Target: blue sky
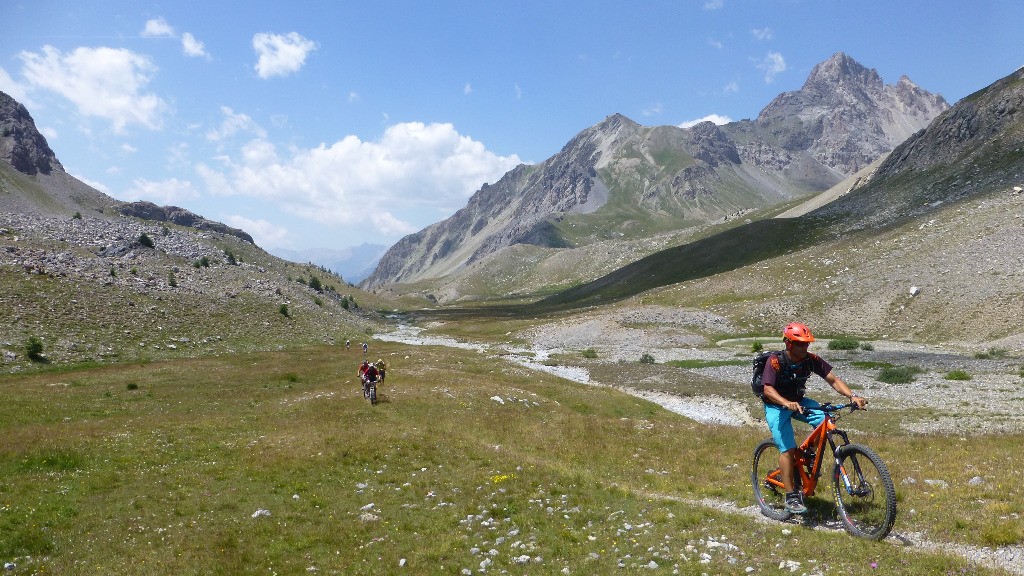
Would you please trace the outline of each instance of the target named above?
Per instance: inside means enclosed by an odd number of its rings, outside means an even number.
[[[0,89],[24,103],[68,172],[115,198],[177,205],[248,231],[264,249],[344,248],[366,242],[386,245],[455,213],[483,183],[493,183],[516,164],[545,161],[582,130],[617,112],[645,125],[683,125],[706,117],[724,121],[752,118],[779,93],[799,89],[814,65],[841,51],[878,72],[888,85],[904,76],[953,103],[1024,65],[1024,11],[1017,0],[958,2],[948,0],[876,1],[783,0],[609,1],[290,1],[3,0],[0,6]]]

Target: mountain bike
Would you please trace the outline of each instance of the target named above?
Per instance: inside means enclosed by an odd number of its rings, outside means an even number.
[[[826,444],[835,462],[832,473],[833,491],[838,516],[847,531],[854,536],[874,540],[883,540],[893,527],[896,515],[896,492],[890,473],[882,460],[873,450],[861,444],[851,444],[846,431],[837,428],[836,423],[842,416],[839,411],[849,408],[851,412],[858,408],[852,404],[825,404],[816,409],[825,413],[824,419],[799,446],[799,454],[795,460],[794,485],[805,497],[814,495],[826,453]],[[756,501],[764,516],[781,521],[787,520],[793,515],[785,509],[785,491],[779,466],[779,450],[770,437],[754,449],[751,480]]]
[[[369,398],[371,405],[375,405],[377,402],[377,382],[374,380],[364,380],[363,385],[363,390],[364,398]]]

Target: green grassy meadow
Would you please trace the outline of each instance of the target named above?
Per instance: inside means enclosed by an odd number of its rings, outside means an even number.
[[[960,437],[853,433],[853,438],[871,445],[889,464],[898,485],[900,512],[893,536],[880,544],[857,540],[839,531],[810,529],[829,521],[832,511],[828,482],[821,484],[807,525],[776,523],[698,504],[704,498],[750,507],[749,459],[764,430],[699,424],[617,391],[571,383],[474,351],[371,342],[371,355],[391,364],[378,406],[363,400],[354,374],[362,352],[325,347],[0,376],[0,561],[15,563],[12,574],[658,574],[712,574],[781,573],[780,562],[800,562],[798,573],[847,574],[904,573],[933,574],[992,573],[961,558],[902,545],[897,534],[919,532],[932,541],[994,546],[1024,542],[1024,493],[1013,467],[1021,437]],[[977,474],[986,480],[980,487],[967,484]]]

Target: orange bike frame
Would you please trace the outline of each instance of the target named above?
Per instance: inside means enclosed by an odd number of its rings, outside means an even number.
[[[814,495],[826,445],[831,431],[836,430],[836,425],[831,415],[826,413],[824,419],[807,437],[798,447],[798,452],[794,462],[794,474],[799,475],[802,491],[806,497]],[[780,468],[768,474],[766,481],[784,491]],[[814,459],[810,468],[812,472],[807,473],[807,461],[805,456],[807,449],[814,447]]]

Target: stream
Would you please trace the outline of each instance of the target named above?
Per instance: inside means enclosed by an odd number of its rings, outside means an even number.
[[[702,423],[739,426],[756,424],[744,407],[738,403],[718,396],[683,397],[661,392],[642,390],[629,387],[605,385],[591,380],[589,372],[586,368],[575,366],[548,365],[544,363],[552,354],[562,351],[551,349],[541,349],[503,348],[500,354],[492,354],[496,358],[501,358],[532,370],[540,371],[582,384],[615,388],[634,396],[655,403],[672,412]],[[490,347],[482,344],[462,342],[451,337],[422,335],[423,328],[400,324],[394,332],[374,335],[379,340],[414,345],[436,345],[471,350],[486,354],[490,352]]]

